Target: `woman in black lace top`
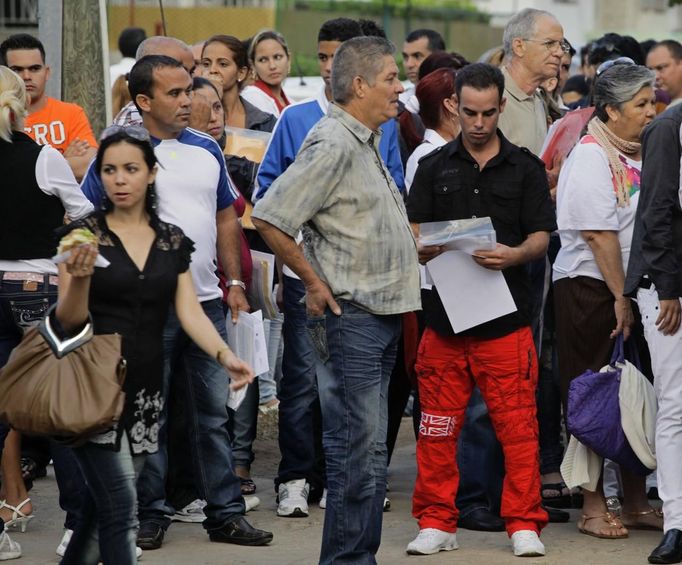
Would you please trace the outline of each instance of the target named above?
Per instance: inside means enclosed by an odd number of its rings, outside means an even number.
[[[126,399],[122,417],[116,427],[95,437],[74,451],[88,484],[88,496],[83,506],[82,517],[74,533],[62,563],[97,563],[98,557],[106,564],[126,565],[135,563],[136,515],[135,474],[141,469],[145,454],[157,451],[159,417],[164,401],[162,390],[163,358],[163,330],[169,307],[174,304],[184,330],[203,350],[215,357],[228,371],[235,389],[253,380],[253,370],[231,352],[199,305],[189,271],[193,243],[178,227],[161,221],[155,213],[154,179],[156,171],[156,159],[146,131],[140,128],[122,128],[115,126],[104,132],[94,166],[99,173],[107,196],[102,210],[63,229],[87,228],[95,234],[99,245],[78,247],[60,271],[59,296],[56,317],[65,332],[76,331],[92,315],[95,334],[122,334],[122,352],[128,367],[124,388]],[[98,253],[112,263],[106,268],[93,268]]]

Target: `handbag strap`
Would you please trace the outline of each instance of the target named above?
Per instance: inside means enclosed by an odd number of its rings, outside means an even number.
[[[94,334],[93,328],[92,317],[88,313],[88,320],[83,328],[75,335],[61,340],[51,318],[57,308],[55,303],[48,310],[45,316],[37,328],[39,332],[57,358],[61,358],[91,340]]]
[[[625,362],[624,343],[624,339],[622,333],[617,336],[615,341],[613,350],[609,365],[615,367],[617,363],[623,364]]]

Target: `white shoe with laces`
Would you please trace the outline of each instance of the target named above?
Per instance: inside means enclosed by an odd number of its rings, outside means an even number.
[[[279,485],[278,494],[278,502],[277,515],[283,517],[307,517],[309,513],[308,503],[309,485],[305,479],[299,479],[286,482]]]
[[[4,560],[8,560],[20,558],[22,554],[21,548],[19,544],[11,539],[7,533],[4,530],[0,535],[0,561]]]
[[[434,528],[421,529],[417,537],[411,542],[407,546],[406,552],[411,555],[429,555],[444,551],[456,550],[459,547],[456,539],[456,534],[439,530]]]
[[[188,523],[200,523],[204,521],[206,517],[204,513],[204,507],[206,506],[206,502],[200,499],[196,499],[188,504],[180,510],[176,511],[170,519],[173,521]]]
[[[535,531],[529,530],[520,530],[512,534],[511,538],[514,555],[522,557],[530,557],[545,556],[545,548],[538,535]]]
[[[69,529],[65,529],[62,539],[56,550],[56,554],[61,557],[64,557],[65,554],[71,539],[73,535],[73,530]],[[139,561],[142,555],[142,549],[136,546],[136,557]],[[0,560],[2,560],[1,553],[0,555]]]

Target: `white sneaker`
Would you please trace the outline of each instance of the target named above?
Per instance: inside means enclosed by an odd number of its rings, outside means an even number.
[[[22,554],[20,545],[16,542],[11,539],[7,533],[3,531],[0,535],[0,561],[4,560],[8,560],[20,558]]]
[[[202,523],[206,518],[203,510],[206,505],[206,502],[200,499],[196,499],[180,510],[175,512],[175,514],[171,516],[171,520],[186,523]]]
[[[528,557],[545,556],[545,548],[536,532],[531,530],[520,530],[512,534],[511,538],[513,550],[515,556]]]
[[[456,538],[456,534],[447,532],[432,528],[421,529],[417,537],[411,542],[407,546],[406,552],[411,555],[428,555],[437,553],[441,551],[446,551],[455,550],[459,548]]]
[[[309,513],[308,504],[309,485],[305,479],[300,479],[286,482],[279,485],[278,494],[278,502],[277,515],[283,517],[307,517]]]
[[[62,539],[56,550],[56,554],[61,557],[65,557],[64,556],[73,534],[73,530],[69,529],[65,529]],[[136,557],[139,561],[142,555],[142,549],[136,546]],[[4,559],[0,553],[0,560]]]
[[[320,499],[318,504],[321,509],[326,509],[327,497],[327,488],[323,488],[323,493]]]
[[[243,496],[245,503],[245,513],[250,511],[257,507],[260,503],[260,499],[255,495],[247,495]]]
[[[387,497],[384,498],[383,507],[383,512],[387,512],[390,511],[391,507],[391,502],[389,498]]]

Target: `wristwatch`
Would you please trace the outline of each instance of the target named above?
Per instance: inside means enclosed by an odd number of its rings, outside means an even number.
[[[246,286],[244,282],[240,280],[234,279],[231,280],[227,281],[226,285],[228,289],[229,288],[233,286],[237,286],[241,287],[245,292],[246,290]]]

